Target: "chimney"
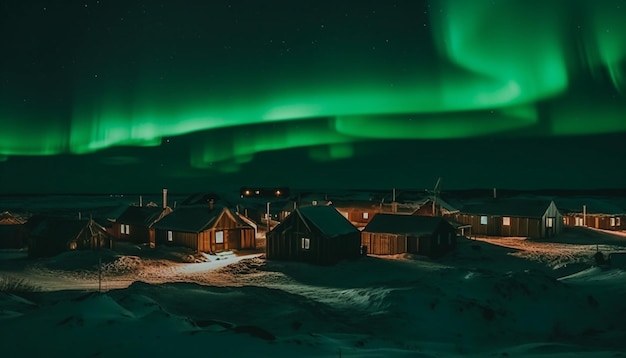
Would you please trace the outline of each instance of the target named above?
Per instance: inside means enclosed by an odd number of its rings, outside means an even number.
[[[493,191],[493,198],[496,199],[497,197],[496,193],[496,189],[494,186]]]
[[[165,188],[163,188],[163,208],[165,209],[167,206],[167,189]]]
[[[78,220],[81,221],[82,219],[82,214],[79,210],[78,215]]]
[[[139,199],[139,207],[142,207],[142,197],[140,194]]]
[[[209,209],[212,210],[213,210],[214,206],[214,200],[212,197],[209,201]]]

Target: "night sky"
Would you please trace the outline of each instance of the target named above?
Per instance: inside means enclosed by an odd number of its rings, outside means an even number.
[[[444,189],[487,188],[537,189],[542,188],[626,188],[626,0],[473,1],[252,1],[17,1],[3,0],[0,9],[0,193],[158,192],[165,186],[173,192],[189,192],[251,185],[338,188],[430,188],[440,175]]]

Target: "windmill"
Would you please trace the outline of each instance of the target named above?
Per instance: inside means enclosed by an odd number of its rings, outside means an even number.
[[[437,199],[440,193],[440,186],[442,178],[443,177],[438,177],[438,178],[435,185],[433,190],[425,190],[428,192],[433,195],[432,211],[432,215],[435,216],[440,216],[437,214],[439,214],[437,210]]]

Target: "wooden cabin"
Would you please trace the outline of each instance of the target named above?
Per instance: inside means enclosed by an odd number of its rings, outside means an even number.
[[[110,230],[117,239],[124,240],[136,243],[150,243],[153,247],[155,242],[153,225],[167,215],[173,211],[168,207],[164,208],[153,206],[129,206],[116,220],[112,225]]]
[[[26,246],[24,222],[26,222],[25,218],[17,216],[7,211],[0,213],[0,247],[5,249],[10,248],[15,249],[22,248]]]
[[[181,207],[154,224],[156,240],[156,245],[181,245],[197,251],[210,253],[231,250],[252,249],[256,248],[256,235],[255,228],[235,213],[225,207],[211,205],[204,207]]]
[[[471,225],[472,235],[539,238],[547,238],[556,235],[562,231],[563,219],[553,200],[523,199],[492,199],[483,203],[464,206],[459,213],[452,216],[458,222]]]
[[[42,257],[53,256],[66,251],[107,248],[111,248],[111,238],[104,228],[98,224],[93,220],[83,220],[51,217],[37,218],[37,223],[32,226],[28,233],[28,253],[30,257]]]
[[[318,264],[332,264],[344,259],[355,258],[360,255],[360,240],[359,231],[340,213],[332,206],[307,206],[297,208],[282,222],[267,234],[266,249],[266,257],[270,260],[285,260],[306,262]]]
[[[361,233],[361,244],[368,254],[387,255],[410,253],[434,257],[440,256],[456,248],[456,229],[446,220],[440,217],[381,213],[374,216],[370,222]]]
[[[333,200],[332,204],[345,218],[349,220],[351,224],[361,230],[369,223],[372,217],[381,211],[380,203],[362,200]]]
[[[599,229],[617,231],[626,230],[626,210],[612,203],[608,200],[604,200],[599,198],[587,198],[583,199],[578,198],[574,199],[565,199],[559,200],[559,206],[563,212],[563,222],[565,226],[584,226]]]

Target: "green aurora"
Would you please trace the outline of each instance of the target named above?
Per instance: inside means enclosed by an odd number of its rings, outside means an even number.
[[[58,51],[40,50],[36,74],[26,74],[28,68],[19,66],[18,48],[9,47],[18,59],[5,61],[0,101],[0,162],[23,156],[85,155],[116,147],[160,147],[164,140],[201,132],[187,154],[191,168],[236,172],[259,153],[306,147],[313,161],[329,161],[357,156],[356,144],[380,140],[444,140],[493,136],[534,137],[626,133],[626,5],[623,0],[591,1],[440,1],[402,3],[403,8],[381,11],[383,19],[360,19],[356,15],[331,17],[313,25],[295,7],[260,19],[253,10],[241,14],[242,27],[234,28],[213,8],[195,12],[164,7],[148,9],[153,20],[144,19],[129,10],[126,17],[136,16],[134,25],[105,26],[114,16],[112,7],[101,10],[104,15],[81,20],[81,27],[93,22],[89,35],[75,34],[75,28],[51,30],[49,35],[28,35],[27,26],[40,18],[23,19],[13,12],[1,15],[16,37],[42,36],[41,43],[66,32],[74,34],[69,44],[55,42]],[[303,22],[297,33],[283,31],[285,26]],[[71,59],[72,66],[59,65]],[[320,13],[330,10],[321,5]]]

